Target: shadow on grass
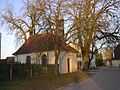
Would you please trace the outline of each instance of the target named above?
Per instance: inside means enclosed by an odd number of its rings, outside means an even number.
[[[88,79],[91,77],[87,74],[86,73],[86,72],[79,70],[81,71],[79,71],[72,73],[60,75],[55,75],[43,76],[35,78],[29,79],[20,80],[8,81],[0,81],[0,90],[54,90],[58,88],[66,86],[72,83],[77,83]]]

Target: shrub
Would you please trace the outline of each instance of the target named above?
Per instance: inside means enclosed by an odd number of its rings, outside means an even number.
[[[104,65],[103,60],[101,59],[96,59],[96,66],[99,67]]]

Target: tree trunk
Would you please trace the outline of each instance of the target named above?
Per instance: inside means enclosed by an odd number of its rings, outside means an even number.
[[[83,57],[83,69],[87,71],[88,69],[88,64],[89,56],[88,58],[89,54],[89,53],[86,52],[85,55],[83,55],[82,59]]]
[[[90,67],[90,65],[93,58],[93,53],[91,53],[91,56],[89,57],[88,66],[88,70]]]
[[[58,58],[59,56],[55,50],[55,63],[54,74],[57,75],[58,73]]]
[[[90,64],[92,59],[89,59],[88,64],[88,70],[90,68]]]

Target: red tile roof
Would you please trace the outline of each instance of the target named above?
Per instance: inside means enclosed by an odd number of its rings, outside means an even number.
[[[34,35],[29,38],[15,53],[12,54],[15,55],[22,54],[33,53],[43,51],[48,51],[46,50],[50,51],[54,50],[54,44],[55,46],[54,41],[54,35],[51,33],[47,33],[49,34],[44,34]],[[59,38],[57,43],[58,45],[58,50],[61,49],[59,50],[64,50],[77,53],[79,52],[73,48],[69,45],[65,43],[63,46],[62,40],[63,39]]]

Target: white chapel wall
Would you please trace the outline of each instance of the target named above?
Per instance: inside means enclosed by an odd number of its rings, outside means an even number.
[[[38,59],[38,54],[41,54],[39,53],[34,53],[24,54],[20,54],[16,56],[15,57],[15,62],[27,63],[26,62],[26,57],[29,56],[31,57],[31,63],[34,64],[42,64],[41,56],[44,54],[47,56],[48,54],[48,64],[54,64],[55,62],[55,60],[54,51],[49,51],[51,52],[46,53],[48,52],[43,52]]]
[[[75,72],[77,69],[77,54],[75,53],[68,53],[67,55],[67,59],[71,60],[70,61],[70,72]]]
[[[68,73],[68,64],[67,59],[71,60],[70,61],[70,66],[69,64],[70,68],[70,72],[73,72],[77,70],[77,58],[75,53],[67,53],[66,51],[62,51],[60,54],[59,59],[59,63],[58,61],[59,65],[59,72],[62,73]],[[26,57],[29,56],[31,57],[31,63],[33,64],[37,64],[35,63],[40,64],[43,63],[41,61],[41,57],[39,58],[39,62],[36,61],[38,60],[37,55],[39,54],[35,53],[30,53],[28,54],[22,54],[15,56],[15,62],[27,63],[26,62]],[[48,55],[49,60],[48,58],[48,64],[54,64],[55,62],[55,58],[54,51],[50,51],[49,53],[45,52],[44,52],[40,55],[42,56],[43,54]]]
[[[61,52],[59,58],[59,72],[62,73],[68,73],[67,63],[66,58],[66,52]]]

